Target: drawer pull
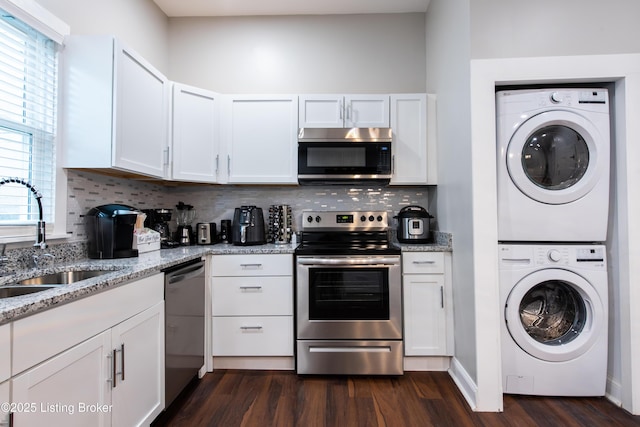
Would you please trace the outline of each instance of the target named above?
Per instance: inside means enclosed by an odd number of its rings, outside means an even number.
[[[257,326],[241,326],[240,329],[244,331],[248,331],[250,330],[255,331],[264,329],[263,328],[263,327],[259,325],[255,325]]]
[[[262,263],[251,263],[247,264],[240,264],[241,268],[258,268],[262,267]]]
[[[425,261],[413,261],[413,264],[419,265],[428,264],[434,264],[437,262],[432,260],[427,260]]]
[[[262,286],[258,285],[254,285],[252,286],[240,286],[240,288],[242,291],[253,290],[261,290],[262,288]]]

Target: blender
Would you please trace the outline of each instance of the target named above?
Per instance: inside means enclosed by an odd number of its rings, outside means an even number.
[[[176,214],[177,232],[176,239],[181,246],[190,246],[193,242],[193,232],[192,223],[195,218],[195,214],[196,212],[192,205],[188,205],[180,201],[176,206]]]

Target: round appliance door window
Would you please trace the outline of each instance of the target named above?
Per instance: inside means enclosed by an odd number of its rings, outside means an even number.
[[[583,331],[587,318],[586,306],[580,295],[570,283],[558,280],[549,280],[535,286],[525,294],[520,303],[519,309],[521,325],[532,338],[541,343],[551,345],[561,345],[569,342],[576,338]]]
[[[581,180],[586,173],[589,163],[589,150],[587,144],[581,134],[567,126],[553,125],[538,129],[530,136],[524,145],[521,156],[522,166],[527,177],[535,184],[547,190],[563,190],[573,186]]]
[[[543,269],[526,276],[516,284],[508,296],[505,307],[505,318],[508,331],[519,347],[529,354],[541,360],[557,362],[571,360],[589,350],[602,331],[606,322],[605,310],[601,299],[591,284],[577,274],[561,269]]]
[[[569,203],[579,199],[591,191],[605,171],[609,160],[608,149],[608,135],[600,135],[593,124],[580,115],[566,111],[548,111],[528,118],[514,133],[507,148],[506,159],[508,172],[513,182],[523,194],[539,202],[550,204],[560,204]]]

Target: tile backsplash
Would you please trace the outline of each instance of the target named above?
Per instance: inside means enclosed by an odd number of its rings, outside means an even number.
[[[195,222],[215,222],[219,224],[222,219],[233,219],[234,208],[244,205],[255,205],[263,208],[266,217],[270,205],[290,205],[292,209],[294,230],[299,230],[302,212],[306,210],[385,210],[395,215],[405,205],[419,205],[429,209],[429,187],[361,187],[339,186],[271,186],[201,185],[172,187],[150,182],[102,175],[84,171],[68,170],[68,207],[67,230],[74,240],[86,240],[82,215],[95,206],[111,203],[126,204],[140,209],[163,208],[174,209],[176,204],[181,201],[194,206],[196,213]]]

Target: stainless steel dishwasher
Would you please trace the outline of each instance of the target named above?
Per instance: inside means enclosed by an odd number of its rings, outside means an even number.
[[[168,407],[189,382],[197,375],[199,370],[204,364],[204,354],[205,272],[204,261],[194,260],[164,270],[165,276],[165,407]]]

